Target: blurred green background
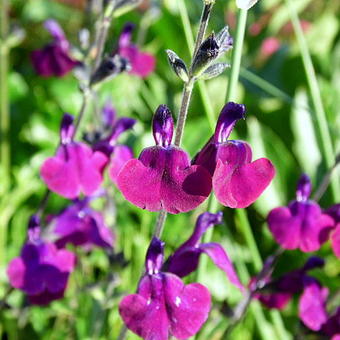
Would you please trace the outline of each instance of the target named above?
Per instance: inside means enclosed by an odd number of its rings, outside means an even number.
[[[315,119],[311,107],[306,78],[299,49],[285,4],[278,0],[260,0],[259,4],[249,11],[237,101],[247,106],[247,119],[238,123],[235,130],[239,138],[248,141],[253,149],[255,159],[265,156],[272,160],[277,170],[277,176],[261,198],[246,210],[258,250],[263,260],[277,248],[265,222],[266,215],[272,208],[285,204],[294,197],[296,183],[301,172],[306,172],[312,179],[314,188],[318,187],[327,170],[323,165]],[[72,44],[79,47],[78,34],[87,19],[82,1],[12,0],[10,4],[10,22],[12,30],[24,30],[25,36],[21,43],[11,50],[9,81],[10,110],[11,182],[10,188],[0,184],[0,226],[1,230],[0,259],[0,298],[8,289],[6,266],[10,259],[18,255],[24,241],[28,217],[35,211],[46,188],[39,177],[39,168],[45,158],[53,154],[58,142],[59,123],[63,113],[77,114],[81,101],[77,79],[70,74],[62,78],[43,78],[34,73],[30,60],[30,51],[39,48],[51,40],[41,24],[50,17],[58,20]],[[140,210],[124,200],[118,190],[107,181],[115,201],[115,209],[106,211],[107,222],[114,228],[117,236],[116,253],[122,252],[128,265],[116,260],[115,265],[110,264],[104,250],[96,249],[89,254],[77,249],[78,267],[71,276],[65,299],[57,301],[46,307],[28,306],[21,291],[14,291],[8,297],[7,302],[10,308],[3,308],[0,315],[0,333],[3,339],[117,339],[122,324],[116,309],[121,297],[135,291],[143,265],[145,252],[151,237],[156,214]],[[169,0],[165,1],[147,1],[139,8],[113,19],[105,49],[109,53],[115,50],[118,36],[123,25],[129,20],[137,25],[134,39],[143,49],[157,56],[156,71],[144,80],[125,73],[103,85],[98,96],[86,114],[82,127],[84,131],[93,128],[92,112],[110,97],[119,115],[139,119],[136,128],[120,141],[132,146],[137,157],[143,147],[154,144],[149,128],[152,115],[159,104],[167,104],[176,116],[180,105],[182,84],[171,71],[164,50],[172,49],[189,64],[190,52],[182,21],[187,12],[192,28],[196,33],[202,5],[202,0]],[[339,31],[340,1],[299,0],[298,9],[318,77],[332,140],[336,150],[340,151],[340,35]],[[210,111],[216,118],[224,104],[228,78],[228,69],[224,74],[195,87],[182,146],[193,156],[211,135],[211,129],[207,116]],[[297,305],[295,300],[279,315],[262,308],[255,302],[242,324],[233,331],[232,339],[291,339],[302,332],[297,315]],[[240,293],[228,283],[223,273],[208,262],[206,273],[201,282],[209,286],[215,302],[209,319],[197,339],[223,339],[222,334],[228,324],[227,310],[241,299]],[[243,223],[233,210],[223,207],[225,224],[215,227],[213,238],[224,246],[234,261],[244,283],[258,271],[258,265],[243,231]],[[191,213],[168,216],[163,236],[168,254],[186,239],[192,231],[197,215],[207,209],[207,203]],[[318,253],[327,260],[325,268],[312,273],[334,293],[340,287],[340,266],[327,242]],[[216,0],[208,30],[218,31],[227,23],[233,36],[235,32],[236,12],[234,1]],[[298,251],[289,251],[282,256],[275,272],[275,276],[302,265],[308,256]],[[53,194],[47,206],[46,214],[56,214],[68,201]],[[335,203],[328,190],[319,203],[325,208]],[[104,205],[99,200],[96,205],[100,208]],[[224,58],[230,63],[231,54]],[[128,339],[138,338],[130,333]]]

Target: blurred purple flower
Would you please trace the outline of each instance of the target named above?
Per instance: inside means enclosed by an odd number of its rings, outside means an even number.
[[[171,255],[163,267],[164,271],[170,272],[180,277],[183,277],[188,275],[197,269],[199,262],[200,255],[203,253],[207,254],[212,260],[216,266],[224,271],[231,282],[241,290],[244,289],[238,278],[231,261],[222,246],[217,243],[200,243],[201,238],[208,229],[216,224],[222,223],[223,214],[220,212],[216,214],[205,212],[198,217],[194,231],[190,238],[177,249],[172,256]]]
[[[130,147],[123,145],[117,145],[117,141],[121,134],[128,130],[132,128],[136,122],[136,120],[127,117],[123,117],[118,119],[116,117],[116,112],[114,108],[110,102],[107,102],[103,108],[103,117],[104,127],[111,130],[109,136],[101,140],[94,145],[93,149],[96,151],[100,151],[104,153],[108,158],[109,168],[109,175],[112,181],[117,185],[117,178],[118,174],[127,161],[133,158],[133,153]]]
[[[283,309],[292,298],[294,294],[302,292],[306,286],[317,281],[306,273],[309,271],[321,267],[324,265],[324,261],[320,258],[311,256],[303,267],[293,271],[289,272],[282,276],[276,279],[272,279],[271,277],[266,277],[262,282],[258,282],[254,277],[250,283],[250,288],[254,293],[253,297],[259,300],[265,306],[272,309]]]
[[[127,59],[131,65],[131,73],[143,78],[147,77],[150,73],[154,71],[156,62],[155,57],[147,53],[141,52],[137,46],[131,43],[131,35],[135,25],[129,23],[124,26],[121,34],[119,39],[119,43],[118,54],[123,57]]]
[[[330,235],[330,239],[334,254],[339,258],[340,258],[340,204],[336,204],[330,208],[325,211],[325,213],[333,218],[335,222],[335,225],[334,230],[331,231]]]
[[[15,288],[22,290],[27,294],[29,301],[33,304],[44,305],[54,300],[62,298],[67,285],[69,275],[74,268],[76,259],[75,255],[69,251],[64,249],[58,250],[54,244],[43,241],[40,237],[40,230],[39,221],[36,216],[32,216],[29,223],[28,238],[21,251],[21,255],[13,259],[8,265],[7,272],[11,285]]]
[[[55,192],[64,197],[72,199],[77,198],[81,192],[88,196],[93,194],[99,187],[103,179],[102,174],[103,168],[108,160],[107,156],[101,152],[92,151],[86,144],[73,141],[74,128],[73,123],[73,116],[65,114],[62,121],[60,130],[61,140],[61,144],[58,148],[55,156],[47,159],[42,166],[40,172],[42,178],[50,190]]]
[[[31,55],[32,62],[35,69],[38,74],[45,77],[56,76],[61,77],[71,71],[75,66],[80,65],[80,62],[73,59],[70,55],[69,51],[70,47],[62,29],[56,21],[50,19],[46,21],[44,25],[53,38],[53,42],[47,45],[42,49],[33,51]]]
[[[225,105],[220,114],[214,134],[209,141],[194,159],[193,163],[204,167],[211,173],[213,189],[219,202],[225,206],[233,208],[245,208],[254,202],[261,194],[270,183],[275,174],[275,169],[271,162],[266,158],[262,158],[252,162],[252,152],[250,146],[245,142],[237,140],[228,140],[234,126],[238,120],[244,118],[246,106],[230,102]]]
[[[317,203],[309,199],[311,188],[310,180],[307,175],[302,175],[297,186],[297,199],[289,203],[288,207],[279,207],[272,210],[269,214],[267,219],[269,228],[277,242],[285,249],[299,249],[304,252],[309,252],[318,250],[327,239],[330,231],[334,226],[334,221],[330,216],[323,213]]]
[[[310,329],[314,331],[319,331],[324,323],[327,321],[328,317],[326,309],[326,301],[328,294],[328,289],[323,287],[315,280],[310,280],[312,281],[307,282],[302,295],[299,300],[299,316],[302,322]]]
[[[170,213],[176,214],[182,212],[186,212],[195,208],[200,204],[209,196],[211,189],[211,177],[207,170],[200,166],[196,165],[190,166],[190,162],[189,157],[185,151],[171,144],[173,132],[173,120],[170,110],[165,105],[161,105],[157,109],[153,119],[153,135],[157,146],[147,148],[143,150],[138,159],[129,160],[119,172],[117,180],[118,187],[126,199],[140,208],[152,211],[158,211],[163,209]]]
[[[56,241],[56,245],[60,248],[64,248],[67,243],[71,243],[77,246],[82,246],[87,249],[91,249],[93,246],[97,246],[105,248],[112,248],[114,241],[114,237],[113,233],[105,223],[102,214],[92,209],[89,205],[89,198],[85,198],[84,200],[76,200],[73,204],[68,207],[59,215],[55,219],[55,226],[54,231],[60,238]]]
[[[196,334],[207,319],[211,305],[211,300],[209,292],[202,284],[195,283],[184,285],[180,278],[173,274],[161,271],[163,256],[164,243],[154,237],[149,247],[146,258],[146,273],[141,280],[139,284],[137,294],[127,295],[120,303],[119,308],[119,312],[124,322],[129,329],[144,339],[149,340],[166,340],[171,336],[181,339],[185,339]]]

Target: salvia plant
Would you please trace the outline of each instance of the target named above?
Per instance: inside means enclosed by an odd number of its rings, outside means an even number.
[[[9,251],[1,306],[0,332],[4,339],[39,339],[34,331],[14,333],[8,325],[15,322],[17,329],[24,329],[38,310],[56,320],[43,326],[52,338],[79,339],[133,339],[137,337],[148,340],[185,339],[340,339],[340,289],[327,278],[339,272],[340,244],[340,219],[339,186],[336,166],[340,158],[335,155],[317,80],[301,24],[293,0],[285,0],[299,44],[317,129],[322,159],[317,184],[312,185],[312,178],[302,171],[296,180],[296,194],[290,202],[266,205],[262,210],[267,217],[262,219],[255,210],[244,210],[260,199],[278,175],[287,189],[293,186],[280,172],[286,157],[271,159],[253,138],[239,140],[244,128],[256,130],[253,108],[238,101],[238,83],[248,11],[256,17],[256,1],[238,0],[230,2],[239,15],[227,18],[227,26],[211,31],[209,23],[212,14],[221,22],[223,14],[213,10],[222,0],[195,1],[202,11],[196,38],[192,41],[192,29],[184,0],[178,0],[176,8],[184,25],[185,37],[178,33],[179,40],[187,39],[192,53],[190,58],[181,50],[172,50],[169,41],[163,41],[165,49],[157,62],[167,62],[167,82],[175,82],[183,87],[181,99],[172,101],[166,94],[157,96],[149,89],[156,66],[156,57],[142,46],[148,29],[162,12],[158,1],[106,0],[102,1],[73,1],[87,16],[75,45],[55,18],[43,22],[47,43],[37,42],[37,48],[29,54],[32,69],[47,85],[50,78],[60,78],[58,83],[67,86],[67,74],[74,74],[81,100],[79,111],[65,112],[58,118],[59,132],[49,135],[56,148],[39,159],[41,185],[46,186],[40,202],[33,200],[29,218],[21,219],[20,234],[20,251]],[[123,117],[105,89],[113,83],[126,105],[130,99],[128,84],[137,84],[148,99],[148,116]],[[1,73],[6,73],[10,49],[22,42],[22,32],[19,28],[8,29],[8,19],[15,7],[2,0]],[[200,91],[207,115],[204,124],[211,127],[211,133],[194,126],[200,142],[186,137],[186,122],[190,125],[193,93]],[[223,103],[215,113],[216,104],[211,105],[205,81],[215,81],[227,73],[227,95],[220,87],[218,95]],[[11,185],[7,139],[5,135],[1,151],[4,201]],[[146,10],[140,23],[125,22],[111,34],[112,24],[128,12],[137,10]],[[266,231],[265,259],[262,263],[253,220],[262,220]],[[88,300],[82,304],[82,295],[92,296],[94,329],[86,335],[87,321],[81,308],[88,309]],[[85,318],[76,331],[60,331],[56,337],[52,331],[78,318]],[[1,77],[3,115],[7,114],[7,80]],[[262,48],[267,58],[279,48],[279,42],[271,40]],[[246,242],[243,248],[237,247],[237,230],[231,221],[234,216]],[[221,300],[217,291],[226,287],[231,293],[226,301]],[[280,95],[280,90],[262,79],[263,88]],[[268,19],[264,16],[250,32],[264,29]],[[58,196],[63,198],[57,208],[51,208],[51,204]],[[2,133],[9,133],[7,122],[2,118]],[[2,228],[6,228],[6,214],[0,213]],[[142,120],[149,122],[143,139]],[[5,234],[2,230],[0,247],[5,246]],[[128,247],[128,239],[135,240],[136,247]],[[319,201],[326,191],[331,199]],[[286,318],[288,308],[295,317]],[[253,262],[253,268],[247,268],[246,261]],[[163,36],[167,28],[158,27]],[[155,93],[167,90],[160,86]],[[129,226],[141,223],[140,229]],[[60,302],[69,298],[67,306]],[[64,321],[57,313],[65,313]],[[157,102],[159,97],[168,102]],[[102,268],[108,268],[106,277]]]

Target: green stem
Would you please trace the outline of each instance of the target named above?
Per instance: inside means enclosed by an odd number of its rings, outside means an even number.
[[[247,10],[239,10],[235,39],[234,38],[235,43],[233,49],[231,64],[231,68],[230,77],[227,90],[227,101],[235,100],[235,99],[240,71],[241,62],[243,45],[246,27],[247,15]]]
[[[9,47],[7,42],[8,38],[8,0],[1,0],[0,3],[0,74],[0,108],[1,112],[0,129],[1,147],[0,151],[3,176],[3,180],[2,185],[6,188],[10,188],[10,169],[11,165],[10,156],[10,145],[9,141],[10,125],[9,99],[8,96],[8,79]]]
[[[4,198],[6,191],[10,189],[11,173],[10,146],[9,138],[10,132],[10,117],[8,91],[8,71],[9,49],[7,41],[8,39],[8,0],[0,0],[0,69],[0,157],[1,163],[0,170],[1,185],[2,187],[0,191]],[[0,264],[3,265],[5,261],[8,222],[0,221]]]
[[[194,84],[194,80],[191,74],[188,82],[184,84],[183,92],[182,97],[180,109],[177,122],[174,145],[179,146],[181,145],[181,141],[184,133],[184,129],[187,117],[189,106]],[[213,3],[209,3],[204,5],[200,21],[199,29],[197,35],[195,43],[193,56],[194,56],[199,47],[202,44],[210,16],[213,5]],[[167,214],[163,211],[161,211],[157,219],[155,230],[153,235],[159,238],[161,237]],[[184,27],[186,33],[187,39],[190,35],[192,38],[190,23],[187,17],[184,21],[187,26]],[[187,13],[183,0],[179,0],[179,4],[183,12]],[[191,66],[195,58],[193,57],[191,62]]]
[[[311,100],[316,118],[317,128],[319,132],[319,142],[325,165],[328,170],[334,167],[335,161],[335,154],[328,126],[327,117],[324,108],[316,74],[306,39],[301,26],[298,14],[292,0],[285,0],[287,6],[289,11],[290,17],[300,50],[301,55],[309,88],[311,97]],[[330,184],[330,188],[335,201],[340,201],[340,183],[336,175]]]

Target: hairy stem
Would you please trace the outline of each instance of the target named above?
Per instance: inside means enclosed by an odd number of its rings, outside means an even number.
[[[99,23],[99,27],[95,42],[94,44],[96,53],[93,70],[92,69],[93,73],[99,65],[101,61],[108,32],[113,17],[115,6],[115,1],[111,1],[107,6],[102,15],[102,17]]]
[[[187,83],[185,83],[183,91],[180,109],[177,122],[174,145],[179,146],[181,145],[181,141],[184,133],[184,129],[187,117],[188,111],[189,106],[192,93],[194,82],[192,76]],[[205,4],[202,13],[198,32],[195,44],[193,57],[191,63],[192,65],[194,58],[194,56],[200,45],[202,44],[206,30],[208,24],[213,3]],[[154,236],[159,235],[158,238],[160,238],[163,230],[166,219],[166,213],[163,211],[161,211],[157,220],[155,229]]]

